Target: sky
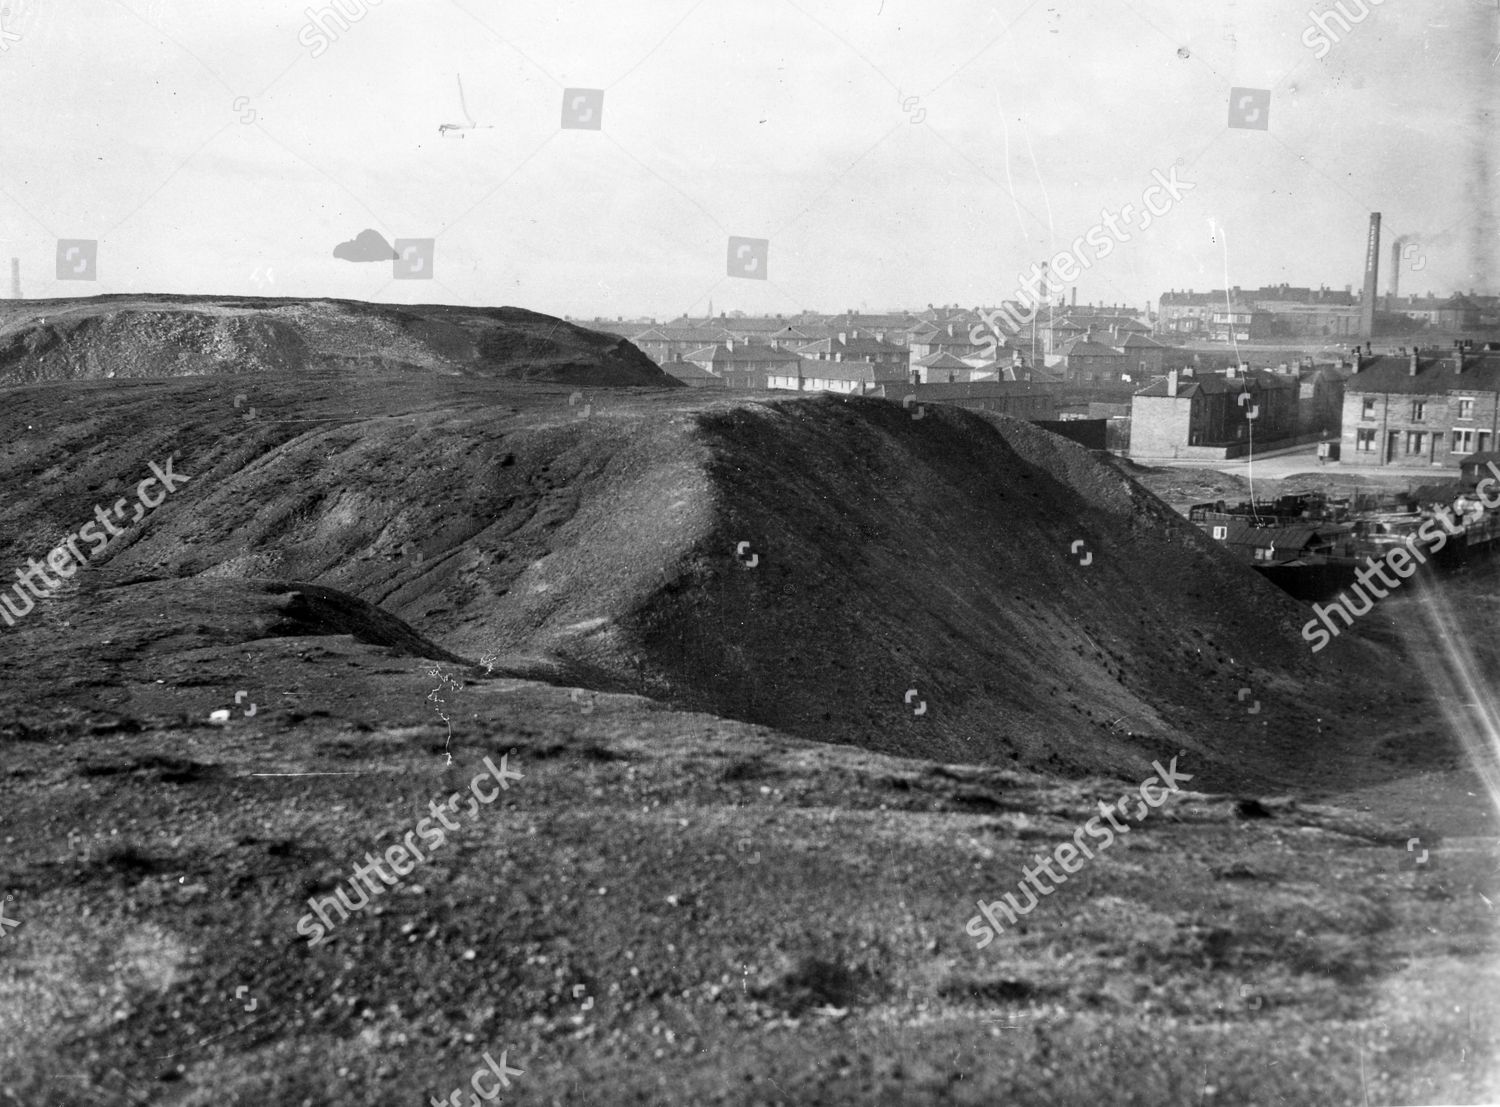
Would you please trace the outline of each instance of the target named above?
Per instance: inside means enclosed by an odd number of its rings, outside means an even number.
[[[150,292],[337,297],[396,303],[509,304],[576,318],[758,313],[990,304],[1013,298],[1032,265],[1065,250],[1087,258],[1069,288],[1079,301],[1146,305],[1166,290],[1275,284],[1361,288],[1369,212],[1383,213],[1380,290],[1388,289],[1391,238],[1406,235],[1401,292],[1500,291],[1495,211],[1500,174],[1492,107],[1500,87],[1500,0],[1341,0],[1349,19],[1312,21],[1332,3],[1283,0],[546,0],[326,0],[0,0],[0,296],[10,295],[8,257],[19,257],[26,298]],[[401,247],[406,260],[349,261],[333,252],[368,228]],[[1157,190],[1149,223],[1141,214],[1144,192],[1175,174],[1177,198]],[[93,278],[59,280],[59,240],[76,240],[63,270]],[[1117,216],[1104,253],[1104,212]]]

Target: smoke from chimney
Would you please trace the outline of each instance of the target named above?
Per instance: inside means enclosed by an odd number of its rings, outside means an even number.
[[[1399,300],[1399,277],[1402,259],[1401,252],[1405,243],[1414,236],[1408,235],[1401,235],[1392,240],[1390,258],[1390,287],[1387,310],[1395,311]]]
[[[1474,89],[1466,141],[1469,165],[1469,191],[1476,208],[1469,226],[1470,284],[1491,289],[1497,272],[1494,242],[1496,235],[1493,165],[1491,158],[1493,135],[1492,106],[1500,89],[1500,71],[1492,59],[1500,42],[1500,9],[1493,5],[1475,5],[1470,8],[1473,24],[1468,46],[1472,77],[1465,76]]]

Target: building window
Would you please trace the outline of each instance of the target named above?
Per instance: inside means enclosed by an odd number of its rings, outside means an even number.
[[[1408,431],[1407,436],[1406,453],[1409,455],[1420,455],[1423,451],[1424,442],[1425,436],[1424,432]]]
[[[1490,448],[1491,431],[1486,430],[1480,430],[1477,435],[1476,444],[1476,452],[1487,452]]]
[[[1376,401],[1372,398],[1365,398],[1362,402],[1361,419],[1371,419],[1376,417]]]
[[[1375,450],[1376,434],[1375,430],[1371,429],[1361,429],[1356,431],[1356,451],[1372,452]]]
[[[1425,418],[1425,402],[1421,401],[1415,401],[1412,403],[1411,416],[1412,421],[1419,421]]]
[[[1472,398],[1459,398],[1457,402],[1457,418],[1467,420],[1473,418],[1473,410],[1474,402]]]
[[[1457,453],[1468,454],[1474,452],[1473,447],[1474,433],[1473,429],[1454,429],[1452,433],[1452,450]]]
[[[1217,540],[1224,540],[1227,536],[1227,526],[1214,526],[1212,532],[1212,537]]]

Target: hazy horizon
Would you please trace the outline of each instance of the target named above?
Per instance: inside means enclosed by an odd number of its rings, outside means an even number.
[[[112,0],[82,15],[42,0],[0,2],[0,93],[11,107],[0,143],[0,263],[19,256],[26,299],[133,292],[335,297],[398,303],[509,304],[587,319],[742,311],[755,315],[988,304],[1015,298],[1020,275],[1094,230],[1169,173],[1182,181],[1181,199],[1089,262],[1074,282],[1079,302],[1154,303],[1164,290],[1288,284],[1360,289],[1368,214],[1383,212],[1380,291],[1388,290],[1391,241],[1410,237],[1402,294],[1496,288],[1492,111],[1499,57],[1495,0],[1405,5],[1344,0],[1359,21],[1320,40],[1310,15],[1332,5],[1283,2],[1206,11],[1153,2],[958,3],[936,15],[910,0],[720,4],[664,0],[624,10],[589,0],[550,6],[389,0],[374,6],[271,2],[258,11],[196,8],[180,0]],[[393,280],[392,263],[337,260],[332,250],[369,227],[387,239],[434,239],[431,280]],[[56,280],[57,239],[97,240],[96,281]],[[762,280],[727,275],[730,236],[768,240]],[[1247,110],[1245,126],[1229,127],[1232,88],[1269,92]],[[562,127],[566,89],[587,91],[576,127]]]

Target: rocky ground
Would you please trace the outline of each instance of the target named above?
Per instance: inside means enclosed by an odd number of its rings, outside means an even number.
[[[1297,633],[1308,611],[1235,564],[1118,466],[1023,423],[929,406],[923,419],[887,401],[733,395],[607,383],[629,351],[570,337],[538,382],[526,351],[425,372],[320,364],[240,375],[211,360],[165,378],[48,380],[0,389],[0,564],[25,568],[170,458],[188,480],[0,636],[0,832],[0,1061],[0,1104],[407,1104],[465,1089],[487,1053],[517,1069],[506,1102],[546,1104],[1457,1103],[1499,1098],[1494,923],[1500,876],[1485,749],[1445,702],[1471,688],[1487,721],[1495,579],[1482,571],[1455,584],[1456,612],[1427,639],[1407,634],[1422,595],[1399,595],[1316,656]],[[964,930],[976,904],[1015,889],[1024,870],[1172,757],[1193,779],[982,951]],[[397,845],[438,802],[502,759],[521,779],[461,821],[449,842],[312,948],[298,921],[371,853]],[[1475,646],[1458,692],[1428,671],[1447,634]],[[109,312],[69,364],[104,364]],[[518,317],[458,324],[552,339]]]

